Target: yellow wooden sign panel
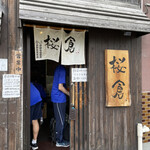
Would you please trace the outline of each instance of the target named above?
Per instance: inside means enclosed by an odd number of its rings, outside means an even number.
[[[10,67],[12,68],[10,70],[11,74],[22,74],[23,69],[22,71],[23,68],[22,67],[22,59],[23,61],[22,56],[22,51],[20,51],[12,50],[12,62]]]
[[[105,50],[105,73],[106,91],[106,106],[110,107],[129,106],[131,105],[130,94],[129,74],[129,57],[128,50]]]
[[[15,74],[22,74],[22,70],[23,72],[22,67],[22,51],[15,51]]]

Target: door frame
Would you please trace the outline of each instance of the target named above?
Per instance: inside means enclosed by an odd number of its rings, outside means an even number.
[[[30,29],[31,28],[23,28],[23,150],[29,150],[30,148],[30,52],[31,48],[30,46],[31,40],[30,31],[29,33]]]
[[[73,67],[78,68],[86,67],[87,69],[87,62],[86,60],[86,65],[84,65],[81,67],[81,65],[75,65],[71,67],[70,68],[70,82],[70,106],[68,107],[72,107],[72,100],[74,99],[75,104],[75,108],[77,109],[76,117],[76,121],[72,120],[70,122],[70,144],[71,142],[70,150],[72,150],[79,148],[83,149],[83,148],[87,149],[88,145],[88,141],[87,136],[88,127],[85,128],[84,125],[85,124],[88,122],[88,117],[87,113],[88,113],[87,93],[87,87],[88,87],[87,83],[74,83],[75,85],[74,89],[72,89],[71,74],[71,68]],[[29,150],[30,148],[30,89],[31,69],[31,59],[30,61],[31,53],[31,33],[32,28],[28,27],[23,27],[23,150]],[[80,134],[82,131],[82,135],[79,136],[79,133],[76,133],[76,130],[80,131]],[[79,116],[80,114],[80,120],[78,120],[78,111],[80,111]],[[84,101],[84,106],[81,102],[80,105],[78,102]],[[87,55],[85,52],[85,58],[87,61]],[[83,109],[81,110],[77,110],[81,107],[83,107]],[[89,48],[86,45],[85,50]],[[87,141],[84,143],[83,145],[83,141]],[[86,37],[86,43],[87,41],[88,37],[87,39]],[[80,93],[79,91],[80,88]],[[84,113],[84,118],[83,116]],[[78,95],[79,93],[79,97]]]

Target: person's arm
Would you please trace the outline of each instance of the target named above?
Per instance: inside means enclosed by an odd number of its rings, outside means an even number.
[[[67,92],[67,89],[62,85],[64,84],[59,84],[59,85],[58,89],[64,93],[65,94],[69,96],[70,94],[68,90]]]

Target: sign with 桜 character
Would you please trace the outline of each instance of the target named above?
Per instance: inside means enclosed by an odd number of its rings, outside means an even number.
[[[106,92],[106,106],[110,107],[129,106],[131,105],[130,92],[129,73],[129,57],[128,50],[105,50],[105,74]]]
[[[61,49],[62,35],[63,30],[58,30],[47,28],[38,28],[34,27],[34,38],[35,54],[35,59],[38,60],[52,60],[58,62],[59,62],[60,50]]]
[[[15,98],[20,97],[20,75],[10,74],[4,74],[3,76],[2,91],[2,97],[5,98]]]
[[[87,82],[87,68],[72,68],[72,82]]]

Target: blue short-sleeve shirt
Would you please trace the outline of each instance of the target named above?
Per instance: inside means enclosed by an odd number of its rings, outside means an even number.
[[[63,92],[58,89],[59,85],[59,84],[63,84],[65,87],[66,81],[66,71],[64,67],[65,66],[59,65],[56,69],[54,75],[53,84],[51,92],[51,101],[55,103],[62,103],[66,102],[66,96]]]
[[[30,82],[30,106],[32,106],[36,104],[41,101],[42,101],[42,99],[40,93],[37,88],[33,85],[34,84]]]
[[[46,98],[46,93],[42,85],[38,83],[34,83],[35,87],[37,88],[40,93],[42,98]]]

